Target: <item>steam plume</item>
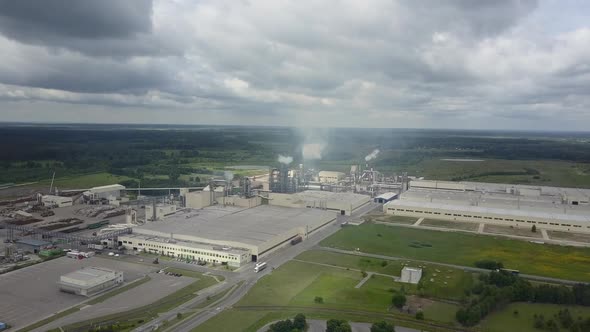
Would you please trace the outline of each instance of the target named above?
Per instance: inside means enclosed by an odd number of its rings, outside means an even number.
[[[376,158],[378,155],[380,151],[379,149],[374,149],[370,154],[365,157],[365,161],[369,161]]]
[[[324,148],[324,144],[314,143],[309,143],[303,145],[302,153],[305,160],[314,160],[321,159],[322,157],[322,152]]]
[[[289,156],[279,155],[278,160],[279,162],[283,164],[288,165],[293,162],[293,157]]]

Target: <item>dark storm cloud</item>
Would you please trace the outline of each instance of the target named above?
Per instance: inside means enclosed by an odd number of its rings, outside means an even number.
[[[57,37],[68,38],[100,39],[107,38],[129,38],[139,33],[150,33],[152,26],[151,18],[152,10],[152,0],[133,0],[129,1],[113,0],[45,0],[41,1],[33,0],[0,0],[0,30],[8,37],[25,42],[41,43],[48,38],[53,40]]]
[[[22,43],[45,46],[51,48],[65,48],[91,55],[112,56],[124,56],[148,54],[153,55],[160,55],[177,54],[181,52],[172,40],[153,35],[153,24],[152,20],[153,8],[152,0],[45,0],[41,1],[31,0],[0,0],[0,33],[8,38]]]

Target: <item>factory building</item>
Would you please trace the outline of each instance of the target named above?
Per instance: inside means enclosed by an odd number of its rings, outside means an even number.
[[[284,245],[290,245],[291,240],[299,236],[304,237],[336,219],[337,214],[332,211],[316,209],[294,209],[280,206],[262,205],[251,208],[220,204],[200,209],[183,209],[161,221],[148,223],[134,228],[133,234],[119,236],[119,244],[128,250],[143,251],[193,260],[240,266],[249,261],[256,261],[263,256]]]
[[[26,252],[37,253],[39,253],[43,248],[51,245],[51,243],[46,241],[34,239],[20,239],[15,242],[17,247],[22,250]]]
[[[269,193],[268,198],[268,204],[274,206],[281,206],[295,208],[313,208],[334,211],[342,215],[351,215],[352,212],[370,202],[371,198],[366,195],[351,193],[337,193],[325,191],[313,191],[310,190],[293,194]]]
[[[373,199],[375,203],[378,203],[383,204],[393,200],[397,198],[399,194],[391,192],[386,192],[388,193],[384,193],[378,196]]]
[[[590,190],[570,188],[544,187],[466,182],[424,181],[411,181],[411,189],[401,194],[399,199],[385,204],[383,208],[385,213],[395,215],[470,222],[485,223],[509,226],[520,228],[531,228],[533,224],[538,228],[553,230],[590,233],[590,206],[586,203]]]
[[[153,205],[145,205],[145,211],[146,219],[153,221],[157,220],[161,220],[170,215],[174,214],[176,211],[176,205],[170,204],[157,204]]]
[[[87,267],[67,274],[60,277],[60,281],[58,283],[61,291],[78,295],[89,296],[111,289],[123,283],[124,281],[123,273],[121,272],[103,268],[93,267]]]
[[[72,197],[65,197],[53,195],[43,195],[41,199],[43,205],[49,207],[66,207],[71,206],[73,205],[73,201]]]
[[[335,184],[341,182],[346,176],[346,174],[342,172],[330,171],[320,171],[318,174],[318,179],[320,183],[328,183]]]
[[[125,187],[119,184],[109,185],[91,188],[88,190],[83,192],[84,201],[93,203],[101,201],[106,201],[111,204],[118,201],[124,194]]]
[[[250,250],[242,248],[237,248],[226,246],[213,245],[211,244],[158,236],[135,234],[119,237],[122,246],[129,250],[140,251],[144,251],[148,253],[173,257],[180,258],[190,261],[201,261],[209,263],[227,264],[232,267],[238,267],[251,261]]]
[[[185,206],[188,208],[199,209],[216,204],[223,205],[228,205],[248,208],[257,206],[262,204],[262,200],[259,196],[253,197],[227,196],[224,195],[223,187],[217,187],[214,192],[208,191],[204,191],[190,192],[185,194]]]

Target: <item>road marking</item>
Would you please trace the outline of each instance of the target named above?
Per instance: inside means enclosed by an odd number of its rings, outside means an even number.
[[[414,226],[419,226],[425,218],[423,217],[419,218],[413,225]]]
[[[541,229],[541,234],[542,232],[543,239],[548,240],[550,240],[550,237],[549,237],[546,229]]]

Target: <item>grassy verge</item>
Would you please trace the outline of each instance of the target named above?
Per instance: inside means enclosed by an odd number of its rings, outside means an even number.
[[[83,304],[89,305],[92,305],[100,303],[114,296],[118,295],[138,286],[147,282],[151,280],[150,276],[146,276],[143,278],[135,281],[129,284],[122,287],[117,288],[109,292],[95,298]]]
[[[52,316],[37,322],[33,324],[18,330],[18,332],[24,332],[31,331],[54,321],[61,318],[71,314],[80,310],[80,306],[76,306],[69,309],[60,312]]]
[[[478,260],[489,259],[503,262],[505,267],[519,270],[524,273],[536,275],[582,281],[590,281],[590,248],[584,248],[536,244],[524,241],[483,235],[449,232],[443,232],[420,229],[401,228],[375,224],[364,224],[357,227],[343,229],[321,242],[322,246],[351,250],[358,248],[364,252],[437,262],[471,266]]]

